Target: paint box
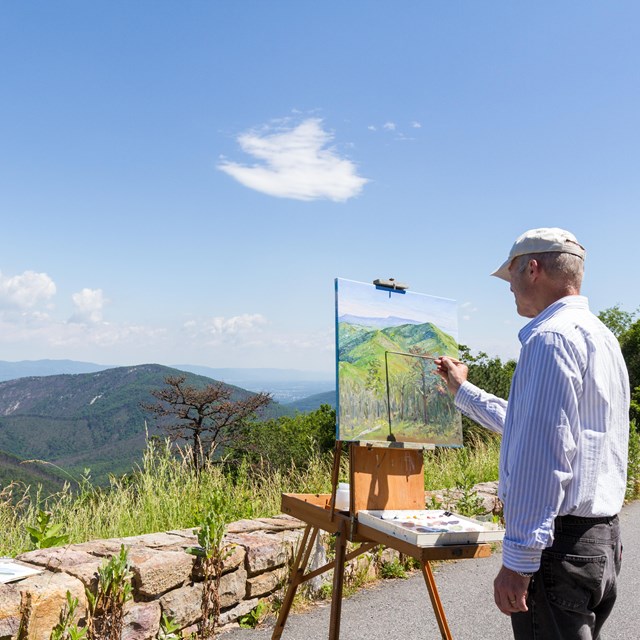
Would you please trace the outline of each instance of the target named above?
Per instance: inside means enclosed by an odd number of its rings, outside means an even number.
[[[504,538],[504,529],[495,523],[482,521],[466,517],[444,510],[359,510],[358,515],[358,521],[362,524],[420,547],[498,542]]]

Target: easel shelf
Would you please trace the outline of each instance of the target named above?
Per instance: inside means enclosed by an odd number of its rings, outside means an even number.
[[[344,512],[334,512],[333,517],[330,508],[331,494],[282,494],[281,509],[283,513],[297,518],[312,527],[334,534],[344,528],[348,542],[364,543],[371,542],[388,547],[415,558],[420,561],[447,560],[488,557],[491,553],[491,544],[461,544],[430,546],[418,546],[412,543],[361,523]]]

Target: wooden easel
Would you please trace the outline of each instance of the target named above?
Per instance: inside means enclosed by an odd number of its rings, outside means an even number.
[[[334,568],[329,640],[339,640],[345,563],[379,545],[395,549],[404,554],[415,558],[419,563],[442,638],[448,640],[452,638],[430,565],[430,561],[483,557],[488,557],[491,552],[489,544],[474,544],[421,547],[359,523],[357,517],[359,510],[412,509],[424,509],[424,467],[422,450],[393,446],[349,444],[350,508],[348,513],[335,511],[335,498],[339,473],[342,442],[337,442],[332,477],[332,494],[282,494],[282,511],[307,523],[303,537],[291,570],[287,589],[271,640],[281,639],[298,586]],[[304,574],[317,536],[320,530],[336,535],[336,552],[334,561]],[[362,543],[360,547],[347,553],[347,541]]]

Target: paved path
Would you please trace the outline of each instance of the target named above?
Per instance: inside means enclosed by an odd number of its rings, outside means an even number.
[[[407,580],[385,580],[343,601],[340,640],[441,640],[422,575],[417,573]],[[512,640],[509,619],[498,611],[493,602],[493,580],[501,565],[501,553],[496,553],[491,558],[443,564],[436,568],[435,578],[453,637],[457,640]],[[640,609],[637,604],[640,591],[640,501],[624,507],[621,517],[624,547],[623,566],[619,586],[619,595],[615,610],[604,629],[601,640],[632,640],[640,637]],[[325,640],[328,636],[330,605],[315,606],[308,612],[290,615],[281,640]],[[273,620],[268,626],[253,630],[233,630],[223,635],[224,640],[266,640],[271,638]]]

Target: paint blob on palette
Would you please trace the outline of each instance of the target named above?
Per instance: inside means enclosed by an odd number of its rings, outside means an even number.
[[[397,538],[405,540],[419,546],[433,546],[459,544],[474,544],[501,541],[504,536],[504,529],[493,522],[485,522],[465,517],[446,510],[360,510],[358,514],[358,521],[362,524]]]

